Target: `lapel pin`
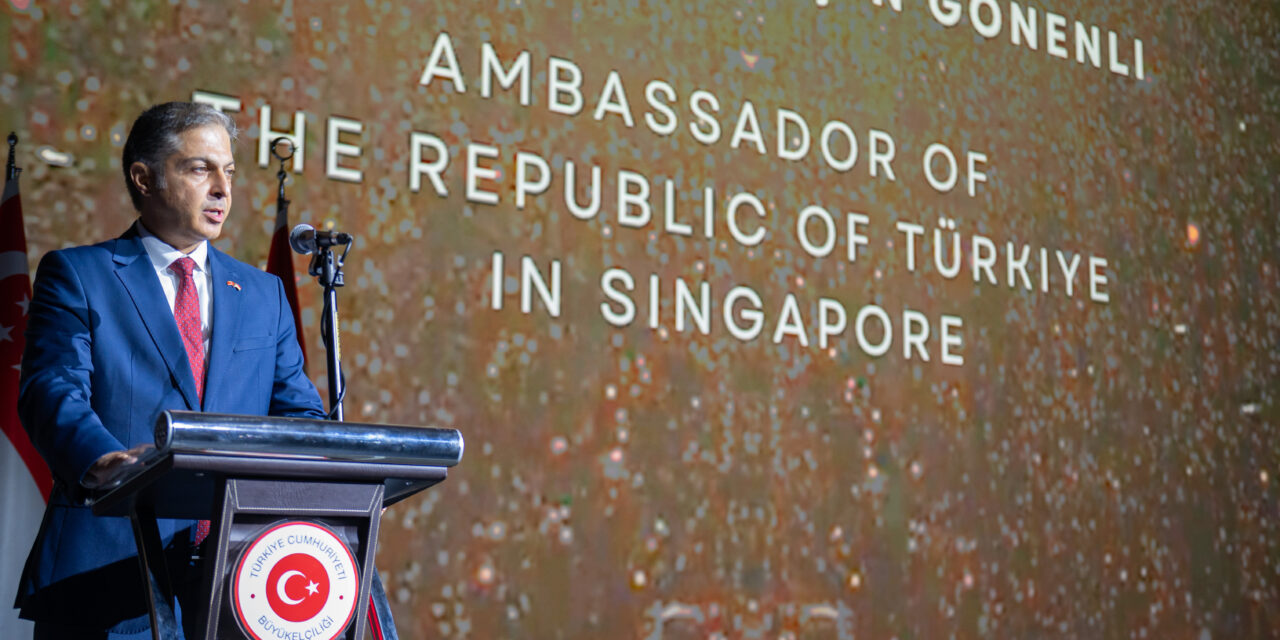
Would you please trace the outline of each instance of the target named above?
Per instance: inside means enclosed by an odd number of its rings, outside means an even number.
[[[226,283],[227,286],[234,287],[238,291],[242,290],[242,286],[234,281],[228,280]]]

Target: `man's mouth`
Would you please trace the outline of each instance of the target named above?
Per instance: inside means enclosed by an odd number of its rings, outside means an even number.
[[[225,210],[218,208],[207,208],[203,210],[206,215],[220,222],[225,218]]]

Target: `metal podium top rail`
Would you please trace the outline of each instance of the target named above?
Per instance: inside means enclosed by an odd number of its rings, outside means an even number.
[[[446,467],[457,466],[463,454],[464,440],[457,429],[368,424],[319,420],[177,411],[165,411],[158,418],[155,430],[156,453],[186,453],[244,455],[291,459],[307,459]]]
[[[264,478],[282,480],[379,483],[384,485],[384,507],[446,479],[447,468],[459,464],[465,446],[460,431],[449,429],[178,411],[165,411],[157,418],[154,449],[139,456],[137,463],[122,466],[108,484],[85,497],[96,515],[127,516],[134,503],[145,505],[161,518],[208,518],[216,511],[218,490],[227,478]]]

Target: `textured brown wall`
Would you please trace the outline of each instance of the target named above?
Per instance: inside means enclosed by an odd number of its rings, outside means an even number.
[[[118,235],[132,220],[119,172],[119,152],[132,117],[146,105],[207,90],[243,101],[235,208],[220,246],[249,263],[264,264],[274,216],[275,169],[255,164],[260,107],[269,104],[282,131],[296,110],[308,114],[306,168],[289,183],[293,221],[330,222],[358,236],[341,295],[349,416],[363,421],[456,426],[467,435],[467,456],[446,483],[387,512],[379,560],[404,637],[789,637],[1267,637],[1280,622],[1276,431],[1280,320],[1277,208],[1280,14],[1272,3],[1085,1],[1033,6],[1066,14],[1071,55],[1074,19],[1144,41],[1143,81],[1010,45],[1007,2],[1002,36],[984,41],[967,22],[945,30],[918,1],[898,12],[866,1],[756,2],[56,2],[5,0],[0,16],[0,124],[19,133],[29,254]],[[1030,260],[1034,291],[1009,286],[1001,257],[998,285],[942,277],[931,263],[938,218],[955,219],[968,261],[976,233],[994,241],[1107,258],[1109,303],[1090,301],[1082,264],[1074,294],[1039,291],[1037,254]],[[673,237],[656,222],[637,230],[617,224],[615,175],[620,168],[676,183],[688,220],[710,182],[720,205],[738,189],[757,194],[769,209],[761,246],[741,247],[718,218],[715,239]],[[840,118],[865,142],[870,128],[888,132],[897,144],[896,181],[870,177],[865,145],[853,171],[832,172],[815,155],[794,163],[773,156],[775,109],[800,111],[814,129]],[[934,322],[930,362],[903,358],[900,334],[886,356],[866,356],[848,332],[821,351],[814,326],[820,296],[842,301],[852,317],[865,304],[922,311]],[[520,313],[518,295],[491,309],[492,254],[499,251],[510,270],[522,256],[563,265],[563,311]],[[810,204],[867,214],[869,243],[856,262],[808,256],[794,237],[797,211]],[[986,153],[989,179],[974,197],[930,189],[919,160],[932,141]],[[409,132],[429,132],[450,145],[449,196],[409,191]],[[529,51],[534,104],[522,106],[513,90],[480,97],[481,46],[489,42],[505,64]],[[361,121],[358,184],[325,178],[325,121],[332,115]],[[562,204],[562,160],[603,168],[605,206],[592,221],[576,220]],[[758,291],[768,320],[762,338],[742,343],[725,329],[719,305],[735,283]],[[639,281],[637,321],[619,329],[601,318],[599,276],[621,266]],[[497,146],[499,205],[467,202],[462,171],[469,142]],[[570,118],[547,109],[547,60],[570,59],[584,74],[585,113]],[[713,287],[712,331],[675,330],[674,279]],[[515,152],[535,152],[556,166],[552,188],[517,210],[513,189]],[[643,124],[645,84],[656,78],[675,88],[681,129],[660,137]],[[721,99],[721,141],[705,146],[691,137],[685,99],[698,88]],[[450,34],[468,89],[418,81],[440,33]],[[590,117],[609,70],[618,70],[637,122]],[[756,105],[770,154],[727,144],[743,100]],[[940,314],[963,318],[963,366],[941,364],[936,333]],[[770,339],[787,293],[796,295],[811,345]],[[320,359],[316,286],[301,283],[313,363]],[[908,271],[899,220],[925,227],[916,271]],[[662,280],[660,330],[646,326],[648,274]],[[71,167],[48,166],[35,151],[45,145],[73,155]]]

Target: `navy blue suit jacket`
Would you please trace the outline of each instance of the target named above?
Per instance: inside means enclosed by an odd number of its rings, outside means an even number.
[[[154,423],[163,410],[202,410],[210,412],[321,418],[324,412],[317,390],[304,374],[292,316],[279,279],[208,247],[212,286],[212,329],[203,404],[199,399],[183,343],[154,268],[137,233],[133,227],[120,238],[102,243],[51,252],[40,263],[29,308],[19,407],[20,419],[55,476],[55,487],[19,586],[17,602],[23,617],[125,632],[146,629],[146,608],[132,531],[128,518],[96,517],[81,502],[80,480],[102,454],[152,442]],[[160,533],[166,545],[193,522],[160,519]]]

